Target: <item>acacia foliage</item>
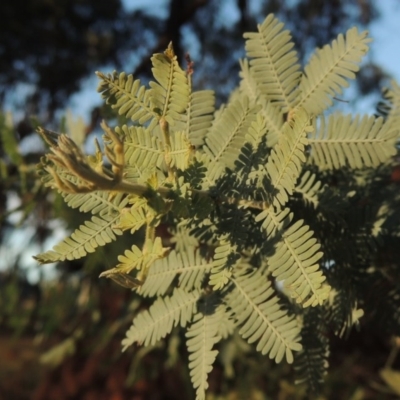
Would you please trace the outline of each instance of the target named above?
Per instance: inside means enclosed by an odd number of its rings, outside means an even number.
[[[113,130],[103,122],[105,150],[97,146],[96,156],[86,156],[70,138],[41,129],[41,134],[52,149],[39,166],[45,185],[58,189],[72,207],[83,207],[94,216],[53,249],[35,257],[41,263],[80,258],[118,237],[121,232],[144,230],[144,241],[133,245],[118,257],[118,265],[100,274],[136,291],[139,295],[156,297],[151,307],[136,316],[122,343],[124,350],[134,343],[153,345],[178,326],[186,331],[190,373],[197,399],[204,399],[208,385],[207,378],[224,340],[237,333],[258,351],[279,362],[296,363],[300,381],[308,381],[311,389],[319,387],[327,367],[326,358],[328,344],[321,340],[320,347],[313,345],[311,325],[343,335],[366,313],[373,316],[376,311],[363,297],[372,277],[386,279],[384,275],[372,268],[376,247],[372,244],[385,235],[398,235],[398,230],[390,222],[393,215],[392,206],[380,198],[373,207],[364,207],[360,199],[375,180],[370,168],[389,164],[395,154],[400,125],[396,84],[387,96],[392,108],[386,117],[349,116],[336,112],[326,118],[325,113],[356,73],[370,41],[367,34],[354,28],[315,52],[302,73],[290,34],[274,15],[269,15],[255,33],[245,34],[247,59],[242,62],[241,83],[226,105],[214,111],[213,91],[195,91],[192,86],[193,65],[181,69],[171,44],[165,52],[152,57],[154,81],[148,89],[126,73],[99,74],[99,90],[110,105],[133,122]],[[335,187],[328,183],[340,170],[357,178]],[[156,235],[159,226],[168,227],[169,237]],[[349,273],[357,276],[344,286]],[[399,297],[395,289],[390,302]],[[102,160],[107,157],[109,168]]]

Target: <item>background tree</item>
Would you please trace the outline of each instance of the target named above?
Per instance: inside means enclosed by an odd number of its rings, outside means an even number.
[[[156,52],[163,51],[171,40],[182,63],[187,50],[195,62],[195,87],[218,87],[218,101],[223,102],[238,79],[238,58],[244,54],[242,33],[251,30],[270,12],[274,12],[291,30],[301,56],[306,59],[311,49],[329,42],[340,32],[355,24],[365,26],[378,16],[374,1],[304,0],[294,2],[270,1],[259,2],[260,8],[254,9],[249,1],[171,0],[164,16],[137,9],[127,12],[119,0],[94,2],[81,0],[49,2],[50,1],[25,1],[1,2],[0,7],[3,22],[0,27],[0,89],[3,108],[13,106],[17,117],[15,128],[4,120],[1,126],[2,134],[2,166],[0,207],[1,213],[0,237],[4,240],[15,230],[9,218],[11,199],[19,198],[15,210],[26,210],[21,222],[22,226],[34,226],[32,241],[39,246],[53,235],[54,219],[60,220],[67,229],[79,225],[80,220],[76,213],[68,213],[59,202],[48,202],[48,193],[36,184],[33,167],[40,157],[40,151],[17,152],[9,140],[31,139],[35,124],[30,117],[35,114],[43,125],[53,124],[54,128],[65,127],[57,112],[64,109],[71,95],[79,91],[82,82],[95,71],[110,67],[134,73],[135,77],[149,78],[150,72],[149,57]],[[137,367],[143,353],[124,357],[120,355],[120,340],[130,321],[130,313],[126,313],[128,305],[133,309],[139,305],[130,302],[135,298],[128,292],[98,279],[99,271],[104,270],[104,260],[111,264],[118,249],[110,247],[86,261],[59,265],[59,281],[53,285],[30,285],[24,274],[22,254],[13,261],[13,273],[3,274],[0,283],[0,327],[8,335],[18,332],[21,339],[29,341],[33,335],[45,333],[44,347],[55,344],[59,362],[54,363],[54,352],[48,357],[57,367],[47,375],[39,375],[40,382],[36,398],[62,398],[56,387],[73,388],[66,394],[72,398],[97,391],[97,398],[101,398],[101,382],[107,386],[108,393],[121,391],[126,396],[133,393],[144,398],[158,389],[146,378],[141,379],[140,374],[152,375],[154,366],[160,363],[160,354],[173,356],[174,352],[164,348],[142,360],[142,373]],[[364,344],[356,337],[349,341],[345,348],[338,346],[333,365],[341,365],[349,347],[353,351],[347,362],[353,365],[351,377],[358,376],[361,382],[366,383],[368,376],[385,356],[388,343],[372,344],[368,339]],[[283,393],[287,396],[296,389],[284,378],[290,375],[284,366],[278,368],[264,360],[247,360],[250,367],[243,371],[247,384],[271,394]],[[28,393],[38,382],[26,381],[28,363],[20,364],[21,353],[11,368],[21,373],[10,374],[9,366],[2,376],[13,376],[14,380],[2,380],[0,387],[6,397],[18,398],[15,389],[23,378],[28,392],[21,389],[20,398],[30,398]],[[360,72],[359,87],[363,93],[375,92],[385,77],[378,66],[369,65]],[[155,376],[166,399],[170,382],[178,380],[183,394],[187,378],[178,365]],[[83,136],[96,131],[100,117],[116,118],[107,108],[95,108],[86,127],[81,128]],[[210,387],[219,391],[218,376],[223,370],[217,368]],[[357,358],[365,355],[367,350],[370,355],[361,371]],[[354,384],[349,377],[343,398],[354,390]],[[127,376],[132,386],[125,390],[123,383]],[[14,157],[4,153],[7,147],[14,149]],[[29,219],[24,219],[32,209],[36,209]],[[103,371],[95,365],[103,361]],[[266,371],[263,377],[258,371],[261,367]],[[21,160],[27,169],[21,173]],[[106,360],[114,359],[115,363],[108,365]],[[302,392],[290,395],[301,398]],[[246,349],[241,350],[246,361]],[[14,358],[7,352],[6,359]],[[91,345],[95,336],[97,345]],[[330,384],[335,385],[335,375]],[[76,308],[75,298],[80,299]]]

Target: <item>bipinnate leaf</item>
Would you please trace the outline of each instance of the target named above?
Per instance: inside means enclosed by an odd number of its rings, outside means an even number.
[[[294,116],[294,120],[286,124],[283,129],[283,132],[268,159],[266,167],[273,189],[273,205],[278,208],[285,205],[289,198],[292,194],[297,180],[300,174],[302,166],[306,160],[305,148],[308,143],[306,135],[313,130],[312,129],[309,116],[304,110],[300,109]]]
[[[87,193],[62,193],[65,202],[73,209],[78,208],[80,212],[89,212],[100,215],[109,214],[113,212],[120,212],[124,208],[127,203],[122,193],[118,194],[111,198],[109,193],[106,191],[95,191]]]
[[[312,399],[321,392],[324,386],[324,378],[327,372],[328,367],[329,347],[329,341],[325,333],[323,323],[321,323],[322,312],[326,312],[323,308],[309,308],[305,313],[303,320],[303,324],[301,334],[303,349],[295,359],[294,367],[296,375],[296,384],[306,383],[309,395]]]
[[[245,142],[247,131],[256,117],[256,108],[250,107],[248,99],[245,96],[228,105],[218,117],[207,135],[203,148],[206,154],[208,154],[211,160],[211,164],[219,163],[225,167],[233,168],[239,151]]]
[[[117,109],[119,114],[125,116],[133,121],[137,121],[141,124],[143,124],[156,116],[150,105],[150,100],[149,91],[145,87],[140,85],[140,80],[138,79],[134,80],[132,74],[127,76],[125,72],[118,73],[115,71],[111,74],[106,75],[100,72],[96,72],[97,75],[101,80],[98,87],[98,90],[106,100],[108,104],[111,104],[112,108]]]
[[[135,126],[129,126],[123,125],[121,128],[117,127],[116,130],[117,133],[124,136],[124,158],[126,166],[125,169],[131,176],[144,174],[146,172],[153,172],[155,168],[159,168],[163,165],[164,157],[161,141],[147,128]]]
[[[115,273],[129,274],[133,270],[135,269],[147,271],[154,262],[156,260],[164,257],[168,249],[163,247],[160,237],[156,237],[154,241],[146,241],[143,249],[141,250],[137,245],[133,245],[130,250],[126,250],[123,255],[118,256],[119,263],[116,267],[101,273],[99,277],[108,277]]]
[[[202,257],[198,248],[193,247],[189,247],[183,252],[179,252],[172,250],[167,257],[156,260],[150,269],[146,280],[138,292],[144,296],[159,296],[166,293],[176,276],[179,275],[178,283],[180,288],[189,291],[196,289],[200,289],[201,284],[205,275],[212,268],[213,264]]]
[[[99,246],[104,246],[105,244],[115,240],[117,236],[122,234],[121,230],[115,227],[119,219],[119,214],[113,215],[104,215],[101,217],[93,216],[90,221],[87,221],[72,233],[70,237],[65,239],[54,247],[53,250],[51,250],[33,257],[42,264],[47,263],[53,263],[59,261],[79,259],[94,251]]]
[[[213,91],[209,90],[203,90],[190,93],[190,96],[186,111],[185,119],[185,133],[190,143],[195,146],[199,146],[203,145],[205,136],[206,136],[212,124],[213,116],[215,109],[215,96]]]
[[[341,336],[357,325],[364,313],[370,313],[365,322],[382,319],[387,329],[398,329],[399,294],[396,288],[372,299],[379,299],[378,306],[369,300],[368,287],[388,288],[387,276],[376,267],[376,240],[398,234],[397,213],[393,211],[390,196],[396,187],[381,179],[397,151],[396,141],[400,131],[400,87],[395,84],[386,92],[387,108],[381,110],[384,118],[352,116],[334,112],[325,117],[324,112],[355,76],[371,39],[354,28],[314,53],[302,75],[290,33],[270,14],[258,28],[258,32],[245,34],[247,58],[241,62],[241,82],[226,104],[215,110],[214,91],[192,91],[193,62],[183,71],[170,44],[164,53],[152,56],[154,81],[148,90],[130,75],[97,73],[100,79],[99,90],[110,105],[133,123],[112,129],[103,121],[104,147],[97,142],[94,156],[86,155],[69,136],[38,128],[50,151],[41,161],[39,170],[44,186],[57,188],[71,208],[94,215],[52,250],[35,257],[41,263],[77,259],[114,240],[126,230],[132,234],[146,226],[144,241],[136,242],[119,257],[117,266],[100,274],[144,297],[156,297],[150,307],[137,313],[122,343],[123,350],[135,343],[153,346],[179,326],[185,328],[191,380],[198,400],[205,400],[209,375],[222,344],[217,343],[234,335],[243,344],[254,344],[257,351],[279,362],[293,363],[296,351],[298,382],[307,382],[312,393],[321,389],[327,366],[329,330]],[[15,139],[6,132],[3,142],[12,161],[21,160]],[[397,391],[398,372],[384,369],[381,376]],[[233,374],[232,357],[224,363]],[[228,345],[236,346],[238,342],[233,340]]]
[[[147,211],[147,204],[135,204],[129,208],[125,208],[121,211],[121,215],[119,223],[116,227],[124,231],[129,230],[131,234],[138,230],[148,222],[148,217],[146,213]]]
[[[316,174],[312,173],[308,170],[307,170],[300,176],[299,181],[296,185],[295,190],[296,193],[300,193],[305,201],[309,204],[311,204],[316,208],[319,202],[318,195],[323,184],[318,180]]]
[[[239,258],[236,253],[236,246],[230,243],[227,236],[224,236],[221,240],[219,246],[215,250],[211,272],[209,280],[209,284],[213,287],[214,290],[218,290],[223,288],[227,284],[232,273],[233,268]]]
[[[297,56],[290,34],[289,30],[283,30],[284,24],[275,18],[271,13],[258,28],[258,33],[245,33],[247,55],[250,59],[250,72],[257,84],[259,91],[264,95],[266,99],[273,102],[284,113],[288,112],[295,106],[298,95],[298,84],[301,76],[300,67]]]
[[[310,115],[317,115],[323,112],[327,108],[332,105],[332,97],[342,94],[342,89],[348,86],[348,79],[355,79],[355,74],[359,69],[359,65],[363,57],[368,52],[368,43],[372,40],[367,37],[368,32],[366,31],[359,33],[356,27],[348,30],[345,37],[341,34],[333,41],[331,45],[325,45],[322,49],[318,49],[305,67],[305,72],[300,82],[301,100],[297,106],[303,107]]]
[[[273,207],[267,207],[254,218],[256,222],[262,221],[262,227],[265,231],[267,238],[272,237],[278,234],[282,234],[283,229],[287,227],[293,218],[293,214],[291,213],[289,207],[277,212]]]
[[[171,296],[159,297],[148,310],[143,311],[134,318],[132,325],[126,334],[126,338],[122,340],[123,352],[134,343],[142,344],[146,346],[153,345],[172,331],[173,327],[179,325],[184,328],[191,319],[196,309],[196,304],[200,296],[200,291],[187,292],[180,288],[176,288]]]
[[[297,351],[301,350],[300,337],[299,338],[300,329],[294,316],[289,316],[285,310],[281,307],[269,280],[258,271],[254,272],[244,270],[237,273],[231,279],[235,288],[229,296],[229,304],[232,310],[238,326],[240,327],[239,334],[250,343],[257,343],[256,349],[264,355],[267,354],[278,363],[285,357],[288,363],[293,363],[293,351]]]
[[[273,147],[277,142],[282,132],[281,130],[284,122],[283,115],[279,107],[279,102],[277,105],[268,99],[267,96],[261,93],[256,81],[251,73],[248,60],[246,59],[240,61],[241,69],[240,75],[241,79],[239,91],[248,97],[252,106],[256,104],[261,105],[261,109],[258,115],[263,115],[265,122],[265,131],[267,139],[267,143],[269,147]]]
[[[170,160],[169,167],[175,167],[183,171],[188,167],[194,154],[193,148],[186,135],[185,132],[178,131],[173,133],[175,134],[171,137],[171,148],[169,154]]]
[[[153,65],[152,72],[157,82],[150,82],[151,92],[150,98],[153,109],[172,126],[181,119],[179,115],[185,113],[189,98],[189,88],[186,73],[180,67],[178,63],[177,58],[172,49],[172,43],[163,54],[159,53],[154,55],[151,59]]]
[[[208,387],[207,376],[211,372],[213,364],[219,351],[213,349],[214,345],[222,339],[218,334],[221,317],[221,313],[223,313],[223,307],[219,307],[213,312],[198,312],[194,317],[192,323],[186,333],[187,342],[187,346],[189,353],[189,366],[191,379],[193,386],[196,390],[196,400],[205,400],[205,393]]]
[[[340,113],[335,113],[326,118],[322,116],[319,121],[319,125],[309,137],[309,143],[311,147],[311,162],[317,165],[322,169],[338,169],[348,166],[353,169],[360,169],[366,167],[376,167],[385,162],[396,154],[396,141],[398,132],[392,128],[390,123],[384,122],[383,118],[376,118],[373,116],[364,116],[356,115],[354,119],[351,115],[343,115]]]
[[[330,287],[326,284],[324,284],[325,278],[318,264],[318,262],[324,254],[318,250],[322,247],[313,236],[313,232],[305,225],[303,220],[299,220],[290,226],[282,235],[282,237],[277,246],[276,251],[269,260],[269,269],[278,281],[284,281],[285,288],[287,288],[291,297],[293,297],[297,303],[301,303],[303,307],[322,305],[329,296]]]

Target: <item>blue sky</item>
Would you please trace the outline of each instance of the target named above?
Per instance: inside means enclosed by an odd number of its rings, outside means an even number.
[[[371,43],[370,50],[371,57],[397,80],[397,82],[400,82],[400,4],[399,0],[384,0],[379,2],[379,9],[381,13],[381,17],[370,26],[370,34],[374,41]]]

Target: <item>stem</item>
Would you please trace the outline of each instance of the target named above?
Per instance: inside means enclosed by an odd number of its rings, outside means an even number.
[[[171,143],[169,129],[169,125],[165,118],[166,117],[161,117],[159,123],[162,133],[165,147],[164,148],[164,156],[168,171],[168,176],[171,182],[174,182],[176,178],[175,175],[175,168],[171,167],[172,162],[171,157],[170,150],[171,152]]]

